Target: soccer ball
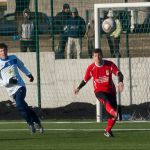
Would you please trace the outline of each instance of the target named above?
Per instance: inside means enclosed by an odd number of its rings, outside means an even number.
[[[105,33],[110,33],[114,31],[115,29],[115,23],[114,19],[110,18],[108,18],[104,20],[102,24],[102,28]]]

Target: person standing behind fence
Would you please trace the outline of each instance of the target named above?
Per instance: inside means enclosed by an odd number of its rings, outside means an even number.
[[[82,44],[81,45],[82,41],[83,36],[84,37],[86,30],[86,24],[83,18],[78,15],[78,12],[77,8],[73,8],[71,9],[72,17],[67,21],[66,25],[66,29],[65,27],[68,37],[67,53],[67,59],[71,58],[71,52],[74,45],[77,51],[77,59],[80,59],[80,56]]]
[[[11,98],[13,98],[15,102],[17,110],[22,117],[22,118],[26,120],[26,121],[29,126],[30,131],[32,134],[36,132],[36,129],[34,125],[35,122],[40,132],[43,133],[44,131],[43,126],[42,128],[41,122],[39,118],[36,113],[32,110],[24,100],[26,95],[26,89],[25,84],[22,78],[19,73],[19,69],[20,70],[29,78],[30,82],[34,82],[34,78],[27,68],[25,66],[23,62],[15,55],[8,55],[8,48],[6,44],[4,43],[0,43],[0,86],[4,86],[6,89]]]
[[[19,28],[20,45],[21,52],[27,52],[28,49],[28,47],[30,52],[35,52],[36,50],[35,35],[35,27],[33,19],[31,17],[31,13],[29,9],[28,8],[24,10],[23,13],[23,21],[20,23]]]
[[[65,58],[65,48],[68,38],[64,29],[64,28],[66,24],[66,20],[67,20],[71,17],[70,8],[69,4],[65,3],[63,6],[63,8],[62,12],[57,13],[56,17],[55,18],[55,32],[60,34],[59,39],[58,51],[57,49],[56,52],[55,54],[57,59],[58,58]]]
[[[88,44],[88,54],[91,59],[92,57],[92,52],[94,48],[95,42],[94,44],[95,40],[94,42],[95,36],[94,24],[94,20],[92,20],[91,23],[88,23],[86,35],[87,40]]]
[[[119,51],[120,40],[120,36],[122,31],[122,26],[120,21],[117,17],[117,14],[114,14],[112,10],[109,10],[108,15],[107,13],[107,17],[114,19],[115,23],[115,27],[116,26],[114,31],[111,33],[106,35],[107,37],[108,42],[110,50],[111,56],[111,57],[115,58],[116,57],[121,57],[121,55]]]

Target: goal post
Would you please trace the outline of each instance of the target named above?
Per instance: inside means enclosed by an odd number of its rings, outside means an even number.
[[[136,3],[108,3],[98,4],[94,4],[94,13],[95,29],[95,48],[99,48],[101,47],[100,30],[101,26],[100,21],[100,16],[103,10],[107,10],[108,11],[110,9],[115,10],[124,9],[128,9],[132,10],[130,12],[131,20],[130,29],[133,30],[134,26],[134,15],[133,10],[136,9],[141,8],[145,8],[150,7],[150,2],[138,2]],[[102,114],[101,105],[97,99],[96,107],[96,111],[97,121],[98,122],[102,121]]]

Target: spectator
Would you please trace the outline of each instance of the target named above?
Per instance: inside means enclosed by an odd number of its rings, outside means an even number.
[[[15,55],[8,55],[8,49],[6,44],[4,43],[0,43],[0,86],[4,86],[6,89],[8,93],[14,100],[16,104],[16,107],[19,113],[26,121],[29,126],[30,131],[32,134],[36,132],[36,129],[34,125],[36,124],[41,134],[42,132],[43,134],[44,130],[40,120],[36,113],[31,109],[25,101],[26,91],[25,83],[20,75],[19,70],[21,71],[29,78],[30,82],[34,82],[34,78],[31,73],[25,66],[23,62]]]
[[[20,46],[21,52],[27,52],[28,47],[30,52],[34,52],[36,51],[35,38],[35,29],[34,22],[31,17],[31,13],[29,9],[28,8],[23,11],[23,15],[24,19],[23,20],[19,26],[19,30],[20,42]]]
[[[95,40],[94,42],[95,36],[94,24],[94,20],[92,20],[91,23],[88,23],[86,35],[88,44],[88,54],[91,59],[92,57],[92,52],[94,48],[95,42],[94,44]]]
[[[69,4],[65,3],[63,6],[63,10],[61,12],[57,13],[56,17],[55,18],[55,30],[56,34],[58,32],[60,34],[59,39],[59,43],[58,50],[56,52],[56,58],[65,58],[65,48],[68,38],[65,31],[64,30],[65,25],[66,21],[67,20],[71,17],[70,8]]]
[[[121,57],[121,55],[119,51],[120,40],[120,36],[122,31],[122,26],[120,21],[117,17],[117,13],[116,15],[114,15],[112,10],[108,10],[110,11],[108,12],[107,17],[113,18],[115,22],[115,26],[116,26],[114,31],[111,33],[107,34],[107,38],[110,50],[111,57],[115,58],[116,57]]]
[[[77,56],[78,60],[80,58],[82,38],[84,37],[86,30],[86,25],[84,19],[78,15],[78,11],[77,8],[73,8],[71,9],[72,17],[67,21],[66,25],[67,24],[66,28],[65,28],[67,32],[68,38],[67,53],[67,59],[71,58],[71,51],[73,47],[73,44],[76,48],[77,52]]]

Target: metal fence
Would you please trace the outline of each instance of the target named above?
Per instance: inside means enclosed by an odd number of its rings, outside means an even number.
[[[117,2],[121,3],[130,2],[135,2],[132,0],[63,0],[27,0],[22,2],[21,0],[8,0],[1,8],[0,4],[1,13],[0,24],[0,42],[4,42],[8,44],[9,52],[14,53],[26,62],[28,66],[35,75],[36,79],[34,85],[27,84],[29,92],[27,96],[28,100],[32,99],[34,101],[29,101],[31,105],[42,107],[61,107],[73,102],[85,102],[95,104],[95,100],[92,94],[90,85],[88,85],[89,90],[84,90],[84,94],[78,97],[74,97],[72,93],[73,89],[81,79],[86,65],[91,62],[89,39],[94,37],[94,27],[90,34],[87,33],[89,25],[94,18],[93,13],[95,3],[110,3]],[[128,34],[126,34],[126,24],[124,24],[124,30],[121,34],[120,50],[121,56],[121,68],[125,76],[125,91],[121,98],[122,105],[126,105],[149,103],[149,87],[148,83],[149,65],[148,65],[150,53],[149,49],[150,45],[149,38],[149,19],[145,27],[144,21],[149,17],[149,9],[145,8],[134,12],[137,20],[135,20],[136,31]],[[77,8],[79,16],[83,18],[86,26],[86,30],[85,34],[82,38],[81,44],[82,48],[80,57],[80,61],[76,60],[77,56],[73,54],[71,60],[67,59],[67,48],[68,42],[64,44],[63,58],[61,53],[59,53],[60,40],[64,40],[60,32],[57,28],[59,28],[59,24],[56,24],[56,17],[59,12],[62,12],[63,6],[66,2],[70,5],[70,9]],[[35,26],[34,37],[34,42],[27,45],[27,53],[24,54],[21,49],[21,41],[19,31],[20,25],[23,21],[23,11],[25,8],[29,8],[31,12],[31,16]],[[104,57],[109,59],[111,57],[106,35],[104,32],[101,38],[102,48],[104,55]],[[129,16],[129,23],[131,19],[131,11],[120,12],[120,17],[124,22]],[[3,90],[1,90],[2,100],[7,100],[9,96],[4,94]],[[30,46],[35,43],[35,54],[32,50],[30,53]],[[145,114],[149,113],[149,107],[146,105],[146,113]],[[134,107],[134,111],[130,111],[132,114],[138,110]],[[116,62],[116,57],[111,60]],[[63,89],[67,87],[67,91]],[[132,68],[128,73],[130,67]],[[127,59],[130,57],[130,61]],[[57,74],[56,70],[59,70]],[[128,41],[128,48],[127,44]]]

